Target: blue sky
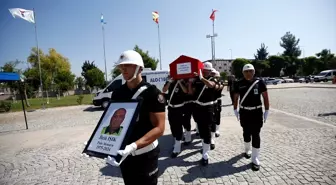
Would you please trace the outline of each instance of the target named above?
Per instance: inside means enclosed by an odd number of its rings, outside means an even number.
[[[262,42],[266,44],[270,54],[276,54],[284,50],[279,46],[280,38],[288,30],[300,39],[300,44],[303,48],[305,56],[313,55],[324,48],[329,48],[334,54],[336,50],[336,0],[237,0],[233,1],[223,0],[171,0],[167,1],[151,0],[64,0],[0,0],[0,66],[7,62],[15,59],[26,61],[32,47],[36,46],[34,31],[34,25],[23,20],[13,18],[7,8],[14,8],[35,9],[39,44],[40,48],[46,53],[49,48],[54,48],[70,60],[73,72],[79,77],[81,70],[81,65],[86,60],[94,61],[103,72],[104,70],[103,44],[100,16],[103,12],[106,23],[105,28],[106,53],[108,73],[122,51],[132,49],[136,43],[143,49],[149,51],[150,55],[159,58],[157,26],[152,20],[151,11],[158,11],[160,15],[161,46],[163,69],[168,69],[168,64],[182,54],[191,56],[203,60],[211,59],[211,49],[210,40],[205,36],[212,32],[212,23],[209,18],[212,9],[217,9],[215,25],[215,32],[219,35],[216,39],[216,58],[231,58],[229,48],[231,48],[233,57],[253,58],[255,52]]]

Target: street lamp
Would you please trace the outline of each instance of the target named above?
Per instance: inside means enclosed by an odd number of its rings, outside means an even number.
[[[231,62],[232,60],[232,49],[228,49],[230,50],[231,58]]]

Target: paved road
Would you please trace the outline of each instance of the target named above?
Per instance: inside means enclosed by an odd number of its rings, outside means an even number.
[[[200,151],[201,143],[199,139],[195,137],[192,145],[184,148],[180,156],[174,160],[169,158],[173,141],[167,123],[165,134],[160,140],[161,148],[159,184],[171,185],[180,184],[294,184],[336,184],[336,128],[328,124],[322,124],[279,112],[273,112],[262,130],[262,148],[261,155],[262,169],[257,173],[249,169],[249,161],[241,156],[242,148],[242,138],[239,124],[232,115],[232,106],[226,106],[222,114],[221,137],[216,139],[217,145],[215,150],[210,153],[211,159],[208,167],[200,167],[198,161],[201,157]],[[58,108],[27,113],[31,129],[27,131],[23,130],[7,132],[3,132],[4,130],[24,128],[21,112],[1,115],[0,134],[0,184],[117,184],[123,184],[120,174],[118,169],[104,164],[103,160],[92,158],[84,158],[79,155],[84,147],[84,143],[89,137],[102,112],[94,109],[87,109],[88,111],[83,111],[88,106],[76,106],[78,107]],[[224,104],[228,104],[229,100],[224,97]]]

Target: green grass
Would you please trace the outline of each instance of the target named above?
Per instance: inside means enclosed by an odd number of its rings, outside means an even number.
[[[71,96],[61,97],[58,101],[56,97],[49,98],[49,104],[46,104],[46,108],[59,107],[70,106],[79,105],[77,101],[78,97],[78,95],[73,95]],[[32,99],[28,99],[29,103],[30,103],[30,107],[27,107],[25,103],[25,106],[26,110],[34,110],[42,108],[42,102],[43,102],[42,98],[36,98]],[[12,104],[12,106],[10,112],[22,111],[22,105],[21,100],[17,100],[17,102]],[[90,94],[86,95],[88,94],[84,95],[83,96],[82,104],[92,104],[92,101],[93,95]],[[45,103],[47,100],[47,98],[45,98]]]

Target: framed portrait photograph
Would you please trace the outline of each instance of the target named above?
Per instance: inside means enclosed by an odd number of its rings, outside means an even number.
[[[118,163],[121,157],[117,152],[124,149],[127,143],[129,137],[132,132],[134,125],[138,118],[139,112],[141,105],[141,100],[129,100],[127,101],[111,101],[107,108],[105,110],[99,121],[88,142],[83,152],[90,156],[101,158],[105,158],[108,156],[114,157]]]

